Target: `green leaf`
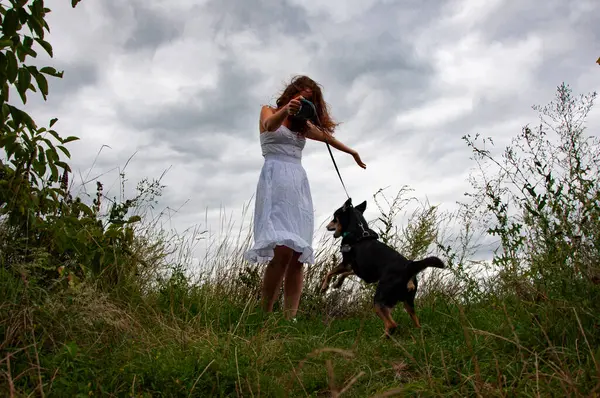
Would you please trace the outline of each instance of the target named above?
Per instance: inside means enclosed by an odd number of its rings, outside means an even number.
[[[73,7],[74,9],[81,0],[71,0],[72,5],[72,9]]]
[[[70,358],[74,358],[77,356],[78,350],[79,348],[75,342],[71,342],[67,344],[65,344],[65,351],[72,357]]]
[[[59,175],[57,167],[54,163],[48,163],[49,168],[50,166],[51,171],[52,181],[54,182],[58,182],[59,180]]]
[[[60,142],[62,142],[62,139],[55,130],[49,130],[48,132],[57,140]]]
[[[130,217],[127,222],[128,223],[132,223],[139,222],[141,221],[141,217],[139,215],[135,215],[135,216]]]
[[[68,137],[61,142],[64,144],[74,141],[81,139],[79,138],[74,136],[70,136]]]
[[[53,143],[50,139],[46,138],[41,138],[42,141],[45,142],[48,147],[49,148],[55,151],[55,147]]]
[[[3,34],[10,37],[16,34],[18,26],[18,17],[17,13],[14,8],[10,8],[12,9],[7,10],[4,16],[2,23],[2,30]]]
[[[56,154],[57,156],[56,152],[51,149],[48,149],[45,151],[46,157],[49,163],[54,164],[58,160]]]
[[[63,76],[63,72],[60,72],[56,71],[56,69],[52,67],[44,67],[40,69],[40,72],[48,75],[60,78],[64,77]]]
[[[23,47],[30,48],[32,47],[34,41],[32,37],[30,36],[25,35],[22,42],[23,46]]]
[[[15,123],[15,129],[19,129],[17,128],[24,122],[23,117],[23,112],[19,109],[13,106],[9,105],[7,105],[9,108],[12,119]]]
[[[87,216],[92,217],[94,214],[93,210],[89,207],[84,204],[83,203],[80,207],[80,208]]]
[[[56,165],[64,170],[68,171],[66,172],[71,172],[70,166],[65,162],[59,160],[55,162]]]
[[[18,11],[19,20],[20,24],[24,24],[28,21],[29,17],[29,13],[23,8],[27,2],[26,0],[19,0],[21,1],[17,1],[17,7],[12,7],[17,8],[18,6],[17,13]]]
[[[29,88],[31,81],[31,74],[27,68],[19,68],[18,80],[16,85],[20,96],[24,104],[27,103],[26,92]]]
[[[12,47],[13,45],[13,41],[8,38],[2,37],[4,38],[0,39],[0,49],[3,49],[7,47]]]
[[[34,170],[39,177],[44,176],[47,170],[45,157],[43,151],[39,151],[38,156],[37,162],[34,162]]]
[[[3,120],[6,120],[10,114],[11,110],[9,105],[7,103],[3,103],[2,106],[2,116]]]
[[[13,83],[16,79],[18,75],[19,69],[17,59],[13,51],[7,51],[5,54],[7,58],[7,65],[6,74],[8,79],[10,83]]]
[[[39,183],[39,179],[37,176],[37,172],[30,171],[30,173],[29,173],[32,184],[32,185],[37,186]],[[35,195],[33,198],[34,202],[39,201],[39,200]]]
[[[546,203],[545,199],[539,202],[541,203],[538,203],[537,210],[540,211],[545,207]]]
[[[34,11],[32,9],[32,14],[29,19],[28,21],[28,25],[32,31],[34,31],[36,35],[40,38],[44,38],[44,29],[42,24],[39,20],[43,20],[43,16],[34,15]],[[31,6],[30,9],[32,8]]]
[[[22,114],[21,115],[27,127],[31,130],[35,130],[37,127],[37,126],[33,120],[26,112],[22,112]]]
[[[66,147],[60,145],[56,147],[61,150],[66,156],[70,158],[71,157],[70,153],[67,149]]]
[[[32,57],[37,57],[37,53],[32,49],[33,39],[32,37],[28,36],[24,36],[23,41],[21,46],[17,46],[17,53],[18,57],[21,62],[24,62],[27,55],[31,56]]]
[[[5,81],[5,77],[7,65],[7,60],[5,55],[4,52],[0,52],[0,74]]]
[[[45,10],[43,6],[43,1],[41,0],[34,0],[32,4],[29,7],[31,14],[32,17],[43,19],[45,12]]]
[[[45,101],[47,99],[48,91],[48,83],[46,78],[43,74],[39,73],[38,74],[36,70],[36,73],[34,73],[34,77],[42,95]]]
[[[1,89],[2,96],[1,100],[5,103],[9,101],[9,87],[7,79],[6,81],[5,79],[2,85],[2,91]]]
[[[53,50],[51,44],[46,41],[45,41],[42,39],[36,38],[35,40],[39,43],[50,56],[51,57],[53,57]]]
[[[49,126],[50,128],[54,126],[53,125],[58,121],[58,118],[53,118],[50,122]]]

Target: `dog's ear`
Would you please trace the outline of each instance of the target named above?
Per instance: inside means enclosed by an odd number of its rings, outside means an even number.
[[[361,212],[363,214],[366,209],[367,204],[366,201],[363,201],[363,202],[356,206],[355,208]]]
[[[347,210],[347,209],[352,207],[352,199],[350,198],[348,198],[344,204],[343,209],[344,211]]]

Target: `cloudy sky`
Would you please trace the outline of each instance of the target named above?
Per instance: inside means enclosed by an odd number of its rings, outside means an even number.
[[[336,134],[341,141],[358,150],[368,169],[360,169],[348,154],[334,153],[353,201],[370,200],[378,189],[386,187],[391,196],[403,185],[409,185],[417,196],[450,210],[468,188],[467,177],[472,166],[462,135],[478,133],[495,138],[497,144],[506,143],[525,124],[538,120],[530,105],[549,103],[558,85],[565,80],[579,94],[600,88],[600,67],[594,63],[600,54],[600,27],[597,22],[600,3],[594,0],[428,0],[317,0],[102,0],[83,0],[74,10],[66,0],[47,0],[54,53],[53,65],[65,72],[64,79],[51,81],[49,101],[33,100],[27,105],[39,122],[58,116],[57,130],[64,135],[78,135],[82,140],[71,145],[73,169],[84,178],[100,176],[110,194],[118,194],[118,170],[135,154],[125,170],[131,188],[143,177],[156,178],[169,169],[163,180],[166,187],[158,209],[180,209],[171,219],[173,228],[180,230],[196,225],[217,230],[222,209],[240,226],[243,207],[251,202],[262,163],[257,125],[261,105],[274,102],[285,81],[295,74],[308,74],[324,86],[324,94],[335,118],[343,123]],[[346,199],[324,144],[308,141],[302,161],[309,176],[318,226]],[[590,132],[596,134],[600,121],[600,111],[596,109],[589,119]],[[373,218],[375,205],[367,217]]]

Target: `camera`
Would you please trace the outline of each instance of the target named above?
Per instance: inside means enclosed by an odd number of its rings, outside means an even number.
[[[306,120],[311,121],[314,125],[319,125],[317,112],[314,104],[310,101],[303,98],[299,100],[301,104],[301,106],[297,114],[294,115],[294,117],[302,120]]]

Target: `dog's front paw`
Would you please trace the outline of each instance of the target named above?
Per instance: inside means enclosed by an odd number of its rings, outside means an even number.
[[[415,289],[416,287],[412,279],[407,283],[407,287],[408,291],[411,291]]]
[[[320,289],[321,294],[326,292],[328,288],[328,284],[327,283],[323,283]]]
[[[393,326],[391,327],[386,329],[385,332],[385,337],[388,339],[390,339],[392,335],[396,332],[397,326]]]

